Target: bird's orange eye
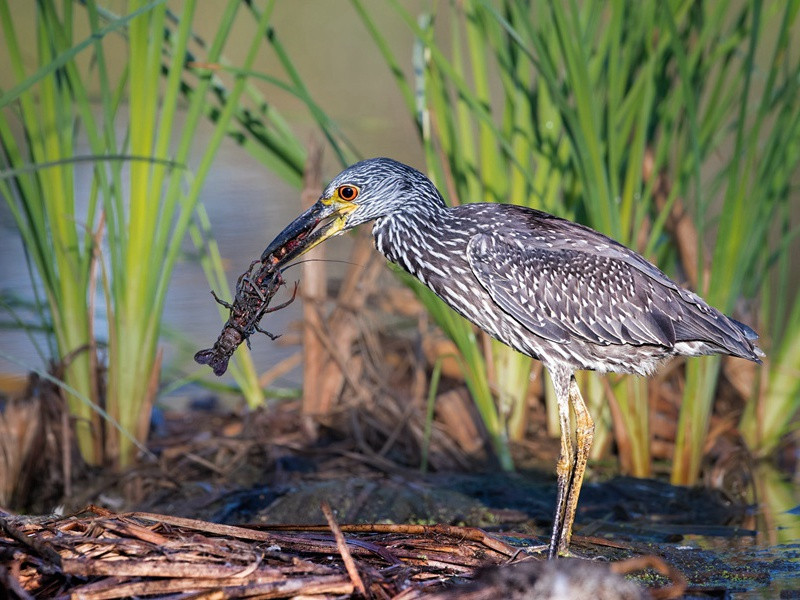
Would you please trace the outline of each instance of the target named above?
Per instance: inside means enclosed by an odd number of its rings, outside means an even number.
[[[359,189],[357,187],[350,185],[343,185],[338,188],[338,194],[340,198],[344,200],[349,202],[355,200],[359,193]]]

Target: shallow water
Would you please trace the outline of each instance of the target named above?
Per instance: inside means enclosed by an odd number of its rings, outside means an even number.
[[[680,570],[690,582],[690,590],[738,599],[800,597],[800,487],[767,465],[761,465],[754,474],[759,501],[748,507],[729,504],[718,493],[697,488],[674,487],[662,481],[617,477],[604,482],[587,483],[582,491],[575,531],[574,549],[578,554],[613,559],[627,557],[625,548],[638,554],[655,553]],[[554,500],[552,484],[542,483],[542,476],[521,474],[510,479],[505,476],[465,476],[444,484],[479,500],[488,507],[519,509],[538,523],[551,523]],[[607,540],[611,546],[597,545],[593,540]]]
[[[389,70],[366,35],[340,35],[359,21],[349,3],[277,3],[272,22],[293,62],[314,97],[324,101],[324,109],[365,156],[390,156],[421,167],[421,153],[415,130]],[[224,260],[231,287],[253,259],[258,258],[266,245],[299,211],[299,194],[228,139],[220,149],[201,194]],[[165,341],[165,369],[174,366],[180,373],[192,372],[196,366],[191,360],[193,353],[214,343],[222,324],[199,263],[183,259],[174,269],[163,320],[166,331],[180,332],[186,344]],[[22,245],[4,199],[0,199],[0,289],[28,300],[32,298]],[[0,354],[12,356],[14,363],[0,356],[0,373],[23,373],[29,368],[45,366],[26,333],[12,329],[0,330]],[[313,121],[297,99],[287,93],[258,82],[268,99],[290,121],[300,140],[323,139],[313,126]],[[375,4],[374,15],[410,72],[412,35],[387,6]],[[262,339],[252,343],[257,370],[264,371],[296,350]],[[266,329],[281,334],[299,314],[299,303],[264,319]],[[218,14],[209,10],[196,18],[196,30],[208,40],[218,25]],[[266,50],[258,57],[254,69],[285,78],[273,55]],[[35,3],[21,3],[15,16],[20,27],[32,30],[35,19]],[[245,17],[236,21],[232,39],[250,39],[252,23]],[[333,258],[347,258],[348,241],[342,239],[327,245],[326,252]],[[340,169],[331,152],[326,150],[323,172],[328,179]],[[202,122],[194,146],[199,157],[211,128]],[[294,387],[300,382],[297,370],[276,381],[275,386]],[[125,58],[118,47],[109,49],[111,69]],[[232,61],[240,60],[247,49],[243,46],[226,48]],[[11,81],[4,62],[0,61],[0,81]],[[412,13],[421,10],[424,4],[415,0],[407,4]],[[97,321],[97,332],[105,330],[101,313]],[[77,169],[90,174],[90,165],[80,165]],[[191,243],[184,245],[188,255],[194,253]],[[78,198],[87,196],[88,187],[76,194]],[[8,319],[0,310],[0,321]],[[43,345],[43,335],[35,338]],[[324,43],[337,38],[337,44]]]
[[[627,524],[613,523],[599,529],[598,534],[604,531],[610,539],[627,539],[652,546],[653,551],[684,573],[690,583],[690,590],[717,594],[739,600],[762,598],[800,598],[800,487],[765,464],[754,473],[760,501],[747,508],[726,507],[724,503],[714,509],[713,503],[704,508],[701,496],[689,496],[689,509],[682,517],[680,513],[660,521],[658,511],[650,515],[642,514],[640,522]],[[664,491],[664,500],[669,504],[674,500]],[[674,488],[678,497],[684,488]]]
[[[203,191],[202,199],[206,206],[215,236],[222,254],[231,287],[253,259],[259,257],[267,243],[299,210],[298,192],[273,176],[254,160],[235,152],[222,152]],[[164,344],[166,367],[194,370],[193,363],[186,361],[198,348],[211,346],[219,333],[221,322],[216,305],[209,292],[209,286],[198,261],[191,258],[196,252],[191,243],[184,243],[185,256],[175,267],[164,310],[163,323],[169,333]],[[2,228],[0,239],[0,279],[4,290],[27,300],[32,299],[31,285],[25,268],[23,247],[6,208],[3,203],[0,213]],[[23,331],[7,330],[0,335],[0,354],[8,354],[27,367],[42,367],[42,362],[28,336]],[[293,349],[263,340],[253,344],[256,364],[266,368],[290,354]],[[265,326],[277,332],[284,332],[291,321],[299,317],[299,303],[265,319]],[[25,368],[0,356],[0,372],[23,372]],[[106,329],[101,312],[97,319],[96,327],[101,336]],[[299,383],[296,375],[277,383],[289,386]],[[36,336],[42,345],[44,336]]]

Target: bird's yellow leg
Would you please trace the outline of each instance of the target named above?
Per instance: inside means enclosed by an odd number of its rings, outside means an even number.
[[[570,378],[569,397],[575,415],[576,427],[576,440],[577,444],[574,463],[568,490],[564,515],[564,519],[557,550],[559,555],[567,555],[569,551],[569,545],[580,492],[594,435],[594,422],[586,406],[574,377]]]
[[[572,374],[550,370],[557,399],[561,433],[561,446],[559,458],[557,465],[557,499],[552,531],[548,554],[548,558],[554,558],[562,545],[561,539],[567,511],[570,483],[572,479],[575,449],[572,441],[569,410],[570,403],[569,394],[569,382]]]

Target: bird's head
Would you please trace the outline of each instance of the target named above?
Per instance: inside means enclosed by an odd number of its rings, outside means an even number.
[[[262,261],[271,260],[276,267],[284,265],[329,238],[338,235],[363,223],[389,215],[408,206],[413,201],[423,198],[443,206],[443,202],[432,183],[420,172],[408,166],[388,158],[375,158],[359,162],[347,168],[332,180],[316,203],[289,224],[268,246],[262,254]]]

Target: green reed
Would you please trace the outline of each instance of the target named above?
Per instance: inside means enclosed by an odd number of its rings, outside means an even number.
[[[776,306],[752,324],[767,334],[761,343],[770,354],[762,399],[777,395],[780,401],[752,400],[741,425],[749,441],[767,449],[784,432],[797,408],[800,309],[788,275],[787,253],[796,234],[787,217],[792,191],[789,183],[798,163],[798,65],[788,43],[797,33],[797,1],[765,10],[759,2],[673,0],[665,3],[547,2],[473,0],[438,6],[436,19],[450,26],[445,36],[429,16],[417,20],[398,0],[386,0],[417,40],[413,78],[397,66],[402,64],[360,0],[352,1],[396,79],[410,112],[415,116],[431,174],[451,202],[497,201],[524,204],[585,223],[644,253],[670,275],[699,290],[719,309],[736,314],[738,298]],[[488,354],[470,326],[450,314],[433,296],[420,289],[423,301],[464,355],[470,387],[499,453],[507,430],[520,431],[510,415],[520,414],[526,388],[526,359],[495,343]],[[719,375],[719,358],[689,359],[673,474],[674,482],[689,483],[695,480]],[[650,473],[648,389],[645,380],[630,378],[613,378],[607,392],[621,414],[615,423],[633,455],[627,469],[640,476]],[[688,207],[697,233],[695,258],[676,252],[676,232],[666,227],[669,216],[679,199]],[[784,274],[775,295],[766,294],[776,268]],[[598,392],[591,375],[584,387]],[[489,381],[487,366],[494,364],[495,378]],[[670,183],[665,189],[656,185],[660,177]]]
[[[3,150],[3,169],[15,174],[0,181],[0,190],[9,205],[43,289],[57,347],[56,359],[63,362],[65,383],[77,393],[67,395],[82,453],[87,462],[123,465],[131,461],[135,447],[130,438],[105,425],[99,407],[136,439],[145,439],[149,424],[149,410],[159,383],[160,357],[157,347],[165,298],[173,268],[196,208],[199,193],[219,144],[227,132],[247,79],[238,76],[231,87],[228,108],[223,109],[192,177],[186,171],[198,123],[205,113],[211,77],[196,75],[196,94],[187,105],[183,124],[176,119],[191,33],[196,0],[185,1],[165,58],[166,2],[130,1],[128,15],[112,19],[95,2],[87,1],[82,8],[70,1],[37,3],[36,32],[24,41],[35,46],[37,64],[32,74],[26,71],[19,32],[15,30],[7,2],[2,0],[0,10],[5,42],[16,82],[0,99],[0,138]],[[217,30],[207,50],[207,61],[218,61],[228,39],[240,3],[233,0],[221,7]],[[107,34],[124,29],[128,51],[123,66],[114,68],[107,62]],[[243,68],[249,71],[269,25],[269,11],[264,12],[250,41]],[[77,184],[78,147],[88,144],[92,168],[89,188]],[[108,329],[107,342],[95,332],[97,302],[104,302]],[[107,376],[103,381],[97,349],[100,344],[107,345]],[[76,30],[79,23],[92,34],[76,44]],[[14,135],[19,127],[25,135]]]

